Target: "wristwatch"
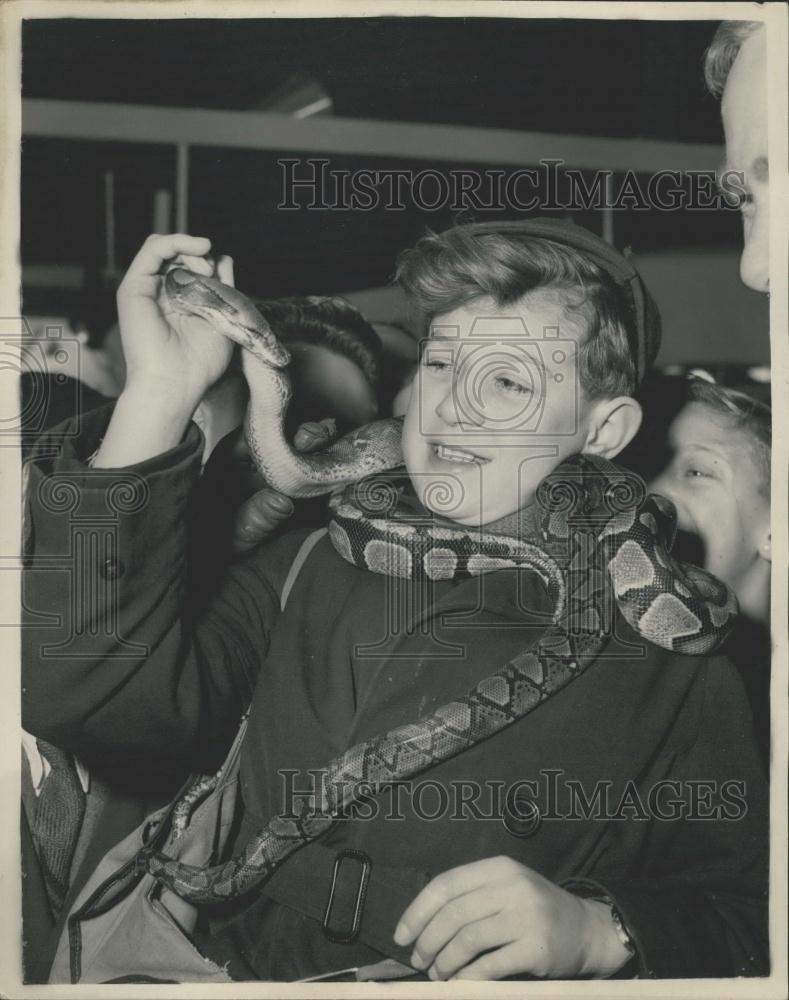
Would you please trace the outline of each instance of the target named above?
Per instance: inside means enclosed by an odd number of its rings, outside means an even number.
[[[632,956],[635,956],[636,950],[633,940],[624,925],[620,912],[610,899],[604,899],[600,901],[605,903],[609,906],[612,918],[619,940]]]
[[[617,907],[609,897],[595,897],[601,902],[608,906],[613,924],[620,942],[629,953],[629,957],[618,970],[607,978],[616,980],[638,978],[639,972],[639,959],[635,944],[625,925],[621,915]]]
[[[617,937],[628,953],[629,957],[617,971],[605,977],[611,980],[639,978],[642,961],[635,943],[625,924],[620,912],[614,901],[608,896],[599,892],[603,887],[598,884],[571,882],[562,886],[584,898],[604,904],[609,910],[610,915]]]

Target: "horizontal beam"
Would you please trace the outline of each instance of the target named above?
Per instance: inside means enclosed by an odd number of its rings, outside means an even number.
[[[455,126],[340,118],[328,116],[300,120],[289,116],[259,112],[197,109],[35,99],[28,98],[22,101],[22,131],[24,136],[227,147],[315,154],[360,155],[445,162],[476,163],[517,166],[535,165],[541,160],[561,160],[573,168],[627,171],[649,174],[664,169],[682,171],[715,170],[723,156],[717,145],[584,136]]]
[[[22,285],[29,288],[37,287],[83,290],[85,283],[85,268],[80,266],[52,264],[53,265],[24,265],[22,269]]]

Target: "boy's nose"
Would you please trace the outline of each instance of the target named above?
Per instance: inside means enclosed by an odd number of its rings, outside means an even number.
[[[648,483],[648,493],[653,494],[659,494],[672,502],[676,508],[677,520],[677,529],[682,530],[689,530],[691,523],[683,502],[681,491],[676,488],[670,476],[665,474],[657,477]]]
[[[435,411],[437,415],[443,423],[449,426],[458,426],[461,422],[454,387],[450,386],[438,401],[435,407]]]
[[[662,473],[649,481],[648,486],[648,492],[654,494],[658,494],[667,498],[676,503],[675,496],[675,492],[672,488],[670,475]]]
[[[485,426],[486,420],[484,411],[485,401],[476,394],[474,384],[467,370],[463,369],[457,373],[435,404],[435,413],[445,425],[463,429],[475,429]]]

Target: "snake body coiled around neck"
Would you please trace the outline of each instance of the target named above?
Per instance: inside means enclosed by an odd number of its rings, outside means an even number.
[[[269,483],[296,497],[335,491],[329,533],[336,553],[362,570],[436,581],[508,569],[536,572],[553,602],[553,621],[536,643],[476,685],[430,714],[359,744],[329,762],[313,762],[325,777],[313,794],[297,796],[290,812],[272,818],[237,856],[208,868],[189,866],[162,852],[142,850],[138,867],[192,903],[215,904],[246,893],[269,878],[290,854],[324,834],[363,795],[374,794],[385,785],[413,776],[517,723],[592,665],[611,637],[617,608],[638,635],[663,648],[694,655],[708,653],[724,639],[736,615],[736,602],[729,589],[702,570],[675,562],[669,554],[675,527],[674,505],[660,497],[646,495],[640,480],[604,459],[579,455],[562,464],[539,486],[537,537],[525,539],[471,529],[409,522],[391,516],[395,511],[366,503],[374,488],[358,489],[401,462],[398,420],[381,421],[356,431],[319,455],[299,456],[285,440],[282,425],[290,391],[283,370],[288,358],[271,330],[244,296],[210,279],[170,274],[164,280],[171,307],[205,318],[245,349],[244,368],[251,389],[246,431],[252,454]],[[213,785],[202,777],[184,797],[184,816]],[[178,830],[168,844],[177,851]]]

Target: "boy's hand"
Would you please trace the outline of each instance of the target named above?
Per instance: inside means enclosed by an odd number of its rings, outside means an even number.
[[[118,315],[127,370],[126,388],[133,391],[139,388],[151,391],[161,388],[194,409],[208,388],[220,378],[230,362],[233,346],[226,337],[215,332],[207,322],[194,316],[187,318],[168,310],[161,291],[163,281],[162,268],[165,263],[179,263],[197,273],[216,277],[228,284],[233,284],[232,259],[223,256],[216,264],[208,255],[211,244],[207,238],[178,234],[149,236],[132,262],[117,292]]]
[[[431,979],[460,979],[491,980],[525,973],[544,978],[611,975],[624,965],[631,955],[620,941],[607,904],[574,896],[513,859],[504,856],[490,858],[448,870],[432,880],[406,909],[395,932],[395,942],[400,946],[415,945],[411,960],[414,967],[427,972]]]
[[[268,486],[254,494],[241,507],[236,518],[232,549],[238,554],[250,551],[272,534],[294,511],[293,500]],[[328,419],[322,421],[302,424],[297,430],[293,444],[297,450],[306,453],[319,450],[331,442],[336,429],[334,420]]]
[[[210,242],[207,238],[171,234],[149,236],[132,262],[118,290],[117,301],[122,344],[126,363],[126,382],[94,462],[96,468],[122,468],[147,460],[176,446],[182,438],[196,408],[208,388],[221,377],[232,357],[233,344],[200,318],[185,318],[163,310],[161,269],[166,262],[180,263],[198,273],[216,276],[225,283],[233,284],[232,261],[224,257],[215,265],[208,256]]]

